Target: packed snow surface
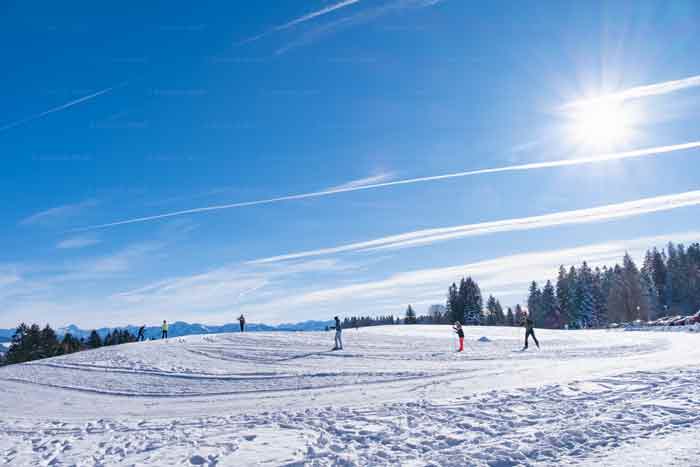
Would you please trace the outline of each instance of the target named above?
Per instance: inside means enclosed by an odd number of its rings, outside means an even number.
[[[0,369],[0,464],[25,465],[348,465],[464,466],[569,465],[700,465],[700,334],[603,331],[536,331],[543,349],[522,351],[523,329],[465,327],[465,353],[455,353],[456,340],[449,326],[404,325],[345,330],[343,336],[345,351],[331,351],[332,332],[228,334],[193,336],[110,347]]]

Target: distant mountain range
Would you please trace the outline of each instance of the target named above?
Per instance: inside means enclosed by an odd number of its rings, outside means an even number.
[[[208,334],[234,332],[240,332],[240,327],[238,323],[219,325],[207,325],[178,321],[169,324],[169,337],[176,337],[197,334]],[[288,323],[277,325],[270,325],[254,323],[246,324],[246,332],[256,332],[265,331],[269,332],[282,331],[292,332],[297,331],[315,331],[324,330],[328,326],[333,325],[333,321],[317,321],[311,320],[297,323]],[[82,329],[75,325],[54,329],[59,336],[69,333],[78,338],[87,338],[93,329]],[[103,338],[107,333],[116,329],[126,329],[133,334],[136,335],[140,326],[129,325],[121,327],[111,328],[104,327],[95,330]],[[151,326],[145,328],[145,335],[147,339],[161,337],[161,326]],[[15,331],[14,329],[0,329],[0,342],[10,341]]]

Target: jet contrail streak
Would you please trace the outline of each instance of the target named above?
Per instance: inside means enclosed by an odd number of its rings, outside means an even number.
[[[579,158],[515,165],[493,168],[481,169],[448,174],[415,178],[371,184],[362,186],[340,188],[252,201],[202,207],[130,219],[86,227],[72,230],[72,232],[99,229],[116,226],[143,222],[190,214],[212,211],[269,204],[287,201],[321,197],[343,193],[434,181],[444,180],[454,178],[487,174],[533,170],[598,163],[616,160],[645,157],[691,149],[700,148],[700,140],[687,143],[634,150],[630,151]]]
[[[567,108],[578,107],[597,103],[613,101],[623,101],[633,99],[638,99],[651,96],[666,94],[694,87],[700,86],[700,75],[697,75],[677,80],[662,82],[649,85],[638,86],[621,91],[596,97],[589,99],[583,99],[570,102],[564,105],[563,108]]]
[[[256,41],[264,37],[273,32],[281,31],[295,26],[299,24],[327,14],[340,9],[360,2],[362,0],[345,0],[338,3],[330,5],[321,9],[307,14],[280,25],[274,27],[266,31],[238,42],[236,45],[241,45]]]
[[[112,91],[116,89],[124,86],[128,83],[124,82],[116,86],[110,87],[94,93],[66,103],[61,105],[14,122],[5,125],[0,128],[0,132],[22,125],[56,112],[63,110]]]
[[[251,261],[247,264],[263,264],[350,252],[367,252],[414,247],[468,237],[507,232],[531,230],[566,225],[582,224],[617,220],[630,217],[700,205],[700,190],[640,199],[620,203],[568,211],[562,211],[544,215],[516,218],[439,228],[432,228],[403,233],[375,239],[332,247],[286,254]]]

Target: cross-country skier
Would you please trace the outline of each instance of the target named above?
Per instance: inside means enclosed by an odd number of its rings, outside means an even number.
[[[245,329],[245,318],[243,314],[241,314],[238,319],[240,327],[240,332],[243,333]]]
[[[528,315],[524,321],[524,325],[526,329],[524,350],[528,349],[528,341],[530,335],[533,339],[538,349],[540,348],[539,343],[535,335],[534,330],[534,322]]]
[[[458,352],[462,352],[464,349],[464,334],[461,323],[458,320],[456,323],[455,321],[453,328],[459,338],[459,342],[460,346]]]
[[[144,336],[145,329],[145,325],[143,325],[139,328],[137,336],[137,342],[139,342],[145,340],[145,334]]]
[[[168,328],[169,328],[168,324],[166,320],[164,320],[162,325],[161,328],[162,332],[161,335],[161,339],[167,339],[168,335]]]
[[[341,350],[343,349],[342,340],[342,328],[341,323],[338,317],[336,315],[334,318],[335,322],[335,326],[332,326],[331,329],[335,329],[335,345],[333,349],[334,350]]]

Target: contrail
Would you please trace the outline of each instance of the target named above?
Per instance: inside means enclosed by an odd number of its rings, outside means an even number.
[[[250,261],[247,264],[263,264],[350,252],[366,252],[415,247],[454,239],[498,233],[530,230],[558,226],[609,221],[680,208],[700,205],[700,190],[640,199],[590,208],[556,212],[550,214],[461,225],[451,227],[433,228],[414,231],[339,246],[292,253]]]
[[[0,131],[4,131],[43,117],[50,114],[63,110],[102,95],[124,86],[129,83],[125,82],[116,86],[110,87],[94,93],[69,102],[42,112],[8,124],[4,126],[0,127]]]
[[[601,96],[590,99],[583,99],[570,102],[564,105],[563,108],[569,108],[578,107],[595,103],[621,101],[671,93],[693,87],[700,87],[700,75],[697,75],[681,79],[634,87],[622,91]]]
[[[360,2],[362,0],[345,0],[338,3],[330,5],[319,10],[307,14],[280,25],[273,27],[267,31],[238,42],[236,45],[241,45],[259,40],[273,32],[281,31],[295,26],[299,24],[327,14],[343,8]]]
[[[454,178],[496,173],[522,171],[569,166],[588,164],[657,155],[696,148],[700,147],[700,140],[681,144],[641,149],[617,153],[606,154],[595,156],[516,165],[494,168],[481,169],[448,174],[415,178],[350,187],[332,189],[314,192],[284,196],[260,200],[202,207],[130,219],[80,228],[71,230],[72,232],[99,229],[116,226],[143,222],[184,215],[220,210],[254,206],[277,203],[287,201],[321,197],[351,192],[450,179]]]
[[[129,83],[125,82],[116,86],[110,87],[94,93],[69,102],[42,112],[30,116],[25,118],[5,125],[0,128],[0,132],[4,131],[38,119],[48,115],[71,107],[99,96],[110,92],[116,89],[124,86]]]

